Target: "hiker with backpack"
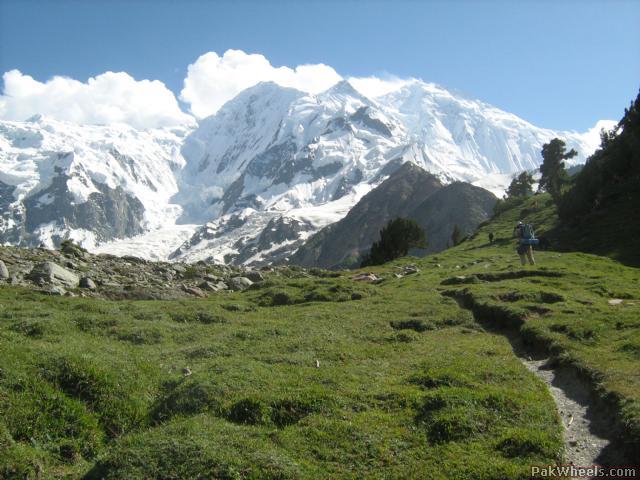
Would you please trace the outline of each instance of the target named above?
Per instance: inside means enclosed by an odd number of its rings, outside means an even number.
[[[532,224],[525,224],[520,220],[513,231],[513,236],[519,239],[519,244],[517,250],[517,252],[520,257],[521,264],[525,266],[527,259],[531,265],[535,265],[535,261],[533,255],[533,245],[537,245],[539,241],[535,237],[535,233]]]

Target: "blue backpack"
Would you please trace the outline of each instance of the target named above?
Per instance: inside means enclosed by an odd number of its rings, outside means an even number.
[[[539,242],[539,240],[535,238],[535,233],[532,224],[523,224],[521,227],[521,233],[520,231],[521,238],[520,243],[526,245],[537,245]]]

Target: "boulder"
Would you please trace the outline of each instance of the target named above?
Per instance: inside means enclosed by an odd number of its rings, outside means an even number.
[[[183,285],[182,287],[183,291],[184,291],[189,294],[200,298],[205,298],[208,296],[207,295],[204,291],[197,287],[195,287]]]
[[[247,278],[253,282],[259,282],[264,280],[264,277],[261,272],[252,270],[244,273],[244,277]]]
[[[84,276],[86,277],[81,277],[79,283],[80,288],[84,288],[92,290],[94,290],[97,288],[95,283],[91,278]]]
[[[228,286],[223,282],[219,281],[215,283],[209,282],[210,281],[205,281],[200,284],[197,286],[201,289],[207,291],[212,291],[214,292],[228,289]]]
[[[228,280],[228,285],[231,290],[239,291],[248,289],[253,283],[251,280],[245,277],[234,277]]]
[[[0,262],[0,280],[4,280],[9,279],[10,275],[9,276],[9,272],[5,264],[1,259]]]
[[[357,281],[368,283],[371,283],[376,282],[380,279],[375,274],[371,273],[360,273],[352,277],[352,280]]]
[[[44,262],[36,265],[28,275],[29,280],[39,284],[44,283],[62,285],[72,288],[79,286],[79,280],[78,276],[66,269],[52,262]]]

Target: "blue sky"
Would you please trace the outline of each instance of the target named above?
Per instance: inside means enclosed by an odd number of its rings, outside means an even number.
[[[56,74],[83,81],[107,71],[126,72],[137,80],[160,80],[178,97],[189,65],[210,50],[222,55],[228,48],[263,54],[275,67],[322,63],[331,66],[342,76],[418,77],[487,102],[518,115],[536,125],[556,129],[586,130],[600,119],[619,119],[640,86],[640,1],[605,0],[559,1],[374,1],[232,1],[164,0],[100,1],[62,0],[56,1],[0,0],[0,73],[15,69],[43,83]]]

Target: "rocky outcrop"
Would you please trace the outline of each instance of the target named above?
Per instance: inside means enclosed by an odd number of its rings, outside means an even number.
[[[204,298],[210,295],[223,295],[232,291],[243,291],[267,281],[273,276],[285,276],[289,278],[309,275],[304,270],[285,267],[264,267],[260,270],[226,266],[202,261],[191,264],[147,261],[133,256],[118,257],[106,254],[95,255],[85,251],[77,245],[65,240],[60,250],[50,250],[42,248],[25,248],[0,246],[0,289],[4,284],[32,288],[49,295],[79,296],[119,300],[124,299],[166,300],[189,298]]]

